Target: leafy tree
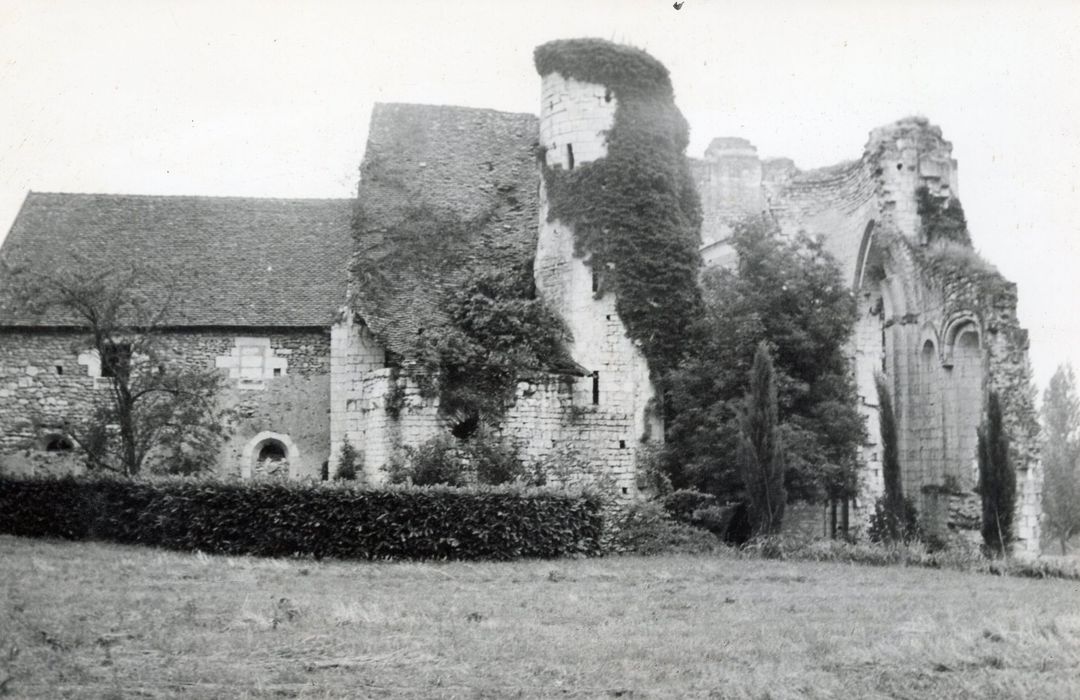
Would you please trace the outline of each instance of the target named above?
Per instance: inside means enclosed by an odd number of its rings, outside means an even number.
[[[978,426],[978,441],[979,491],[982,503],[982,537],[987,551],[1000,556],[1005,555],[1012,540],[1012,527],[1015,504],[1016,480],[1009,453],[1009,439],[1004,427],[999,397],[997,391],[991,391],[988,399],[987,412],[982,425]]]
[[[890,541],[902,540],[905,531],[906,505],[902,489],[901,468],[899,456],[897,426],[891,394],[885,376],[880,373],[875,373],[875,385],[879,403],[879,414],[882,451],[882,468],[884,488],[880,511],[880,538]]]
[[[776,534],[780,531],[786,499],[784,484],[784,454],[778,427],[777,393],[772,362],[767,344],[762,341],[756,351],[751,372],[749,390],[744,399],[744,405],[739,414],[739,440],[738,461],[742,478],[746,488],[750,521],[754,535]]]
[[[1043,454],[1044,477],[1043,488],[1043,520],[1046,533],[1058,541],[1063,555],[1067,552],[1068,541],[1080,531],[1080,400],[1077,396],[1075,378],[1071,365],[1066,364],[1057,368],[1044,395],[1042,410],[1044,431]]]
[[[213,468],[228,424],[229,412],[221,408],[216,400],[223,378],[214,368],[197,369],[177,363],[167,342],[166,331],[171,305],[171,295],[146,295],[141,289],[161,278],[150,268],[131,265],[101,269],[78,259],[47,272],[11,269],[8,283],[21,303],[30,313],[59,315],[80,331],[72,349],[95,352],[101,363],[101,372],[107,391],[95,392],[93,406],[76,408],[64,418],[64,427],[85,454],[88,468],[135,476],[148,467],[169,473],[192,473]]]
[[[671,375],[666,404],[668,415],[664,465],[676,488],[695,488],[729,499],[742,493],[743,482],[732,457],[737,453],[739,438],[738,410],[748,387],[752,359],[760,342],[768,342],[775,368],[780,433],[787,452],[786,490],[792,498],[846,502],[857,492],[856,470],[858,449],[864,440],[864,424],[859,414],[850,363],[844,351],[856,317],[854,299],[846,287],[835,259],[822,249],[821,242],[802,235],[786,238],[766,218],[752,218],[737,224],[731,240],[739,260],[733,269],[709,269],[702,275],[704,310],[692,327],[688,358]]]

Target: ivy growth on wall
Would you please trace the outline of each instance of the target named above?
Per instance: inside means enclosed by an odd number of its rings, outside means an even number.
[[[532,293],[531,267],[523,264],[509,271],[484,270],[473,273],[447,293],[445,303],[449,323],[438,332],[425,334],[419,343],[418,356],[427,373],[438,380],[428,389],[437,391],[440,398],[440,410],[450,421],[457,437],[469,437],[481,424],[497,422],[512,402],[518,381],[532,371],[568,369],[571,364],[565,349],[569,334],[563,322]]]
[[[686,329],[701,310],[698,280],[701,207],[685,155],[689,126],[675,105],[667,68],[643,51],[597,39],[552,41],[537,48],[533,59],[540,75],[557,72],[566,77],[604,85],[612,91],[617,103],[612,129],[607,133],[607,156],[567,171],[560,168],[542,168],[549,201],[549,219],[562,221],[574,227],[576,253],[605,271],[602,290],[616,293],[617,311],[631,338],[640,344],[655,380],[662,379],[684,354]]]
[[[930,244],[939,241],[950,241],[970,247],[971,241],[963,209],[959,199],[933,196],[927,187],[923,186],[916,191],[917,201],[917,211],[922,223],[923,240]]]

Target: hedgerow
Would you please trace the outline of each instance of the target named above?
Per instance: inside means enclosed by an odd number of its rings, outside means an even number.
[[[701,308],[698,281],[701,206],[684,153],[688,143],[688,124],[675,105],[667,68],[643,51],[597,39],[551,41],[535,49],[534,63],[541,76],[556,72],[566,77],[607,86],[617,101],[612,128],[607,132],[607,156],[570,170],[542,167],[549,204],[549,218],[573,225],[576,252],[600,273],[600,293],[610,290],[616,294],[616,309],[630,336],[640,344],[654,378],[662,379],[684,353],[686,330]]]
[[[332,557],[358,559],[480,559],[503,560],[527,557],[557,557],[596,554],[601,530],[600,502],[593,496],[511,487],[460,489],[444,487],[390,487],[378,490],[360,489],[337,483],[244,482],[175,479],[147,480],[0,477],[0,533],[22,536],[104,541],[233,555]]]

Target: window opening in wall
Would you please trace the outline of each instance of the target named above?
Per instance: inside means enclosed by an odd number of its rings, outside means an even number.
[[[600,401],[600,393],[599,372],[595,370],[592,374],[592,405],[599,405]]]
[[[61,365],[57,365],[56,364],[55,369],[57,375],[63,375],[63,366]]]
[[[122,374],[126,374],[130,368],[131,352],[131,345],[127,343],[111,343],[106,346],[104,355],[101,359],[101,376],[106,378],[111,377],[116,377],[118,373]]]
[[[467,440],[475,434],[479,427],[479,413],[470,413],[470,414],[460,418],[453,423],[451,430],[451,434],[456,438],[460,440]]]
[[[269,440],[261,448],[258,455],[258,461],[262,462],[267,461],[282,461],[286,459],[286,450],[283,444],[275,440]]]
[[[626,441],[624,440],[619,440],[619,448],[621,449],[625,449],[626,447]]]
[[[600,278],[599,273],[595,265],[590,265],[591,277],[591,290],[594,294],[599,291],[600,283]]]
[[[605,90],[604,99],[605,103],[610,103],[612,98],[612,93],[610,89],[606,89],[608,90]]]
[[[71,440],[65,436],[61,435],[51,435],[46,438],[45,443],[45,452],[69,452],[73,450],[74,446]]]
[[[567,161],[569,170],[574,170],[575,162],[573,150],[571,143],[566,145]]]
[[[273,369],[273,376],[276,377],[280,377],[281,375],[281,368],[277,367]]]
[[[323,461],[321,468],[321,481],[329,481],[329,461]]]

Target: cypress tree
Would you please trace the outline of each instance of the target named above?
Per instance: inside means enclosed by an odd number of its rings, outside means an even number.
[[[777,394],[773,363],[766,343],[762,342],[757,346],[750,378],[750,386],[739,415],[740,434],[739,439],[738,462],[749,500],[748,509],[753,535],[775,534],[780,531],[786,498],[783,455],[778,430]]]
[[[879,401],[879,415],[882,451],[882,470],[884,485],[885,536],[892,542],[902,538],[905,521],[905,505],[902,484],[898,445],[898,434],[894,408],[886,378],[882,373],[875,373],[875,385]]]
[[[982,503],[982,525],[981,532],[987,552],[997,556],[1005,555],[1012,540],[1012,525],[1015,505],[1016,479],[1009,455],[1009,438],[1004,428],[999,396],[995,390],[989,393],[986,415],[983,424],[977,429],[978,439],[979,492]]]

